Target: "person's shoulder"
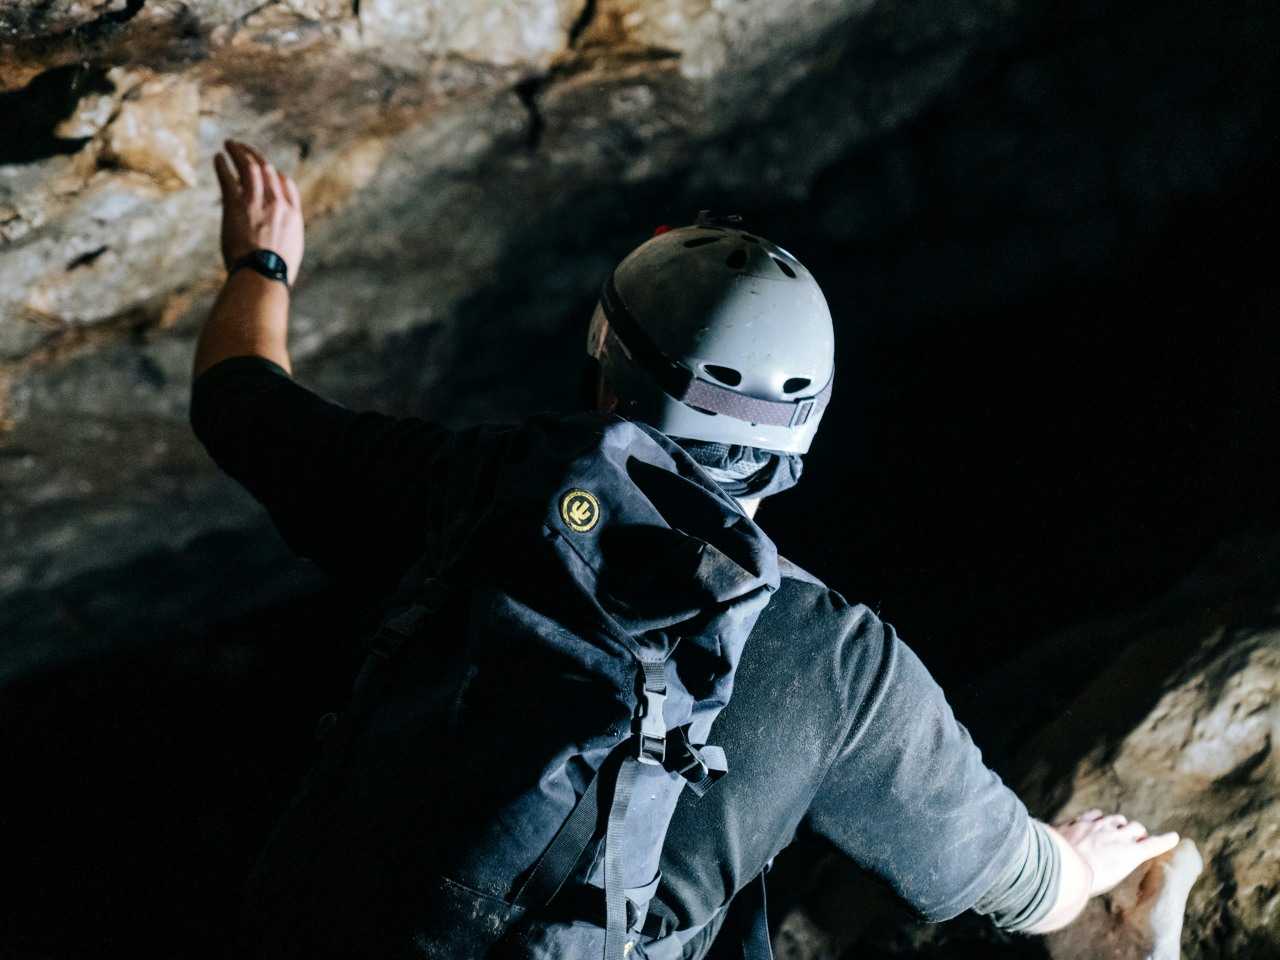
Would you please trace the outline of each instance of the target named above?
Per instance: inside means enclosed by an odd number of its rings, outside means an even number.
[[[887,627],[866,603],[851,601],[818,577],[784,556],[779,555],[780,586],[767,608],[773,608],[776,615],[784,616],[790,621],[792,631],[803,631],[812,644],[845,648],[856,647],[882,647]]]
[[[876,616],[866,604],[850,601],[841,593],[828,585],[818,577],[779,553],[778,564],[782,587],[798,598],[803,598],[815,608],[828,610],[844,619],[879,621]]]
[[[831,590],[820,579],[788,558],[779,555],[778,559],[780,575],[784,579],[792,580],[819,590]]]
[[[816,576],[781,556],[779,560],[780,582],[758,620],[747,650],[754,650],[754,662],[763,663],[770,676],[788,678],[788,684],[806,694],[791,701],[794,709],[830,733],[830,743],[843,743],[844,734],[874,700],[874,692],[892,668],[894,652],[890,631],[866,604],[851,602]]]

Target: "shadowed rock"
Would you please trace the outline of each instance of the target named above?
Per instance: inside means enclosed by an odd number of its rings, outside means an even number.
[[[1201,855],[1207,867],[1205,878],[1189,892],[1186,956],[1197,959],[1255,956],[1260,944],[1277,940],[1275,902],[1280,866],[1280,769],[1273,746],[1280,737],[1280,630],[1274,576],[1280,541],[1247,538],[1220,550],[1168,595],[1116,622],[1091,624],[1058,638],[1057,649],[1095,658],[1097,677],[1024,752],[1032,771],[1023,784],[1028,803],[1054,821],[1066,812],[1093,808],[1122,811],[1155,832],[1174,830],[1197,841],[1197,855],[1182,847],[1172,881],[1179,890]],[[1156,910],[1156,920],[1167,925],[1168,916]]]

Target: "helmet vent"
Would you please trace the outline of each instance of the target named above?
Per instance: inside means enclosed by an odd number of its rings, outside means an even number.
[[[741,236],[745,241],[755,244],[757,244],[760,242],[758,238],[752,235],[743,233]]]
[[[795,377],[787,379],[783,385],[783,393],[790,394],[798,392],[809,386],[811,382],[810,378]]]
[[[731,252],[726,259],[726,265],[734,269],[740,269],[745,266],[747,259],[747,251],[741,247]]]
[[[742,381],[742,374],[738,371],[732,368],[718,365],[704,364],[702,369],[713,378],[721,383],[731,387],[739,385]]]
[[[796,278],[796,272],[784,261],[775,256],[772,258],[785,275],[786,275],[790,278]]]
[[[684,241],[683,246],[687,248],[693,248],[716,242],[722,238],[718,236],[704,236]]]

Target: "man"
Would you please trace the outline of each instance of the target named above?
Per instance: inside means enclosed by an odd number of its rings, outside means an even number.
[[[725,921],[728,903],[746,901],[771,860],[801,829],[818,833],[888,884],[924,916],[938,921],[975,908],[1006,929],[1042,934],[1068,924],[1091,896],[1110,889],[1139,865],[1174,848],[1177,835],[1149,836],[1142,825],[1094,809],[1055,829],[1039,823],[987,767],[927,671],[889,626],[793,566],[784,563],[782,584],[760,617],[741,658],[733,698],[714,726],[733,773],[698,802],[683,796],[666,837],[651,924],[677,952],[644,954],[652,959],[704,956]],[[433,544],[430,534],[485,496],[482,475],[461,469],[468,438],[425,420],[356,413],[324,400],[292,381],[287,345],[288,285],[303,260],[303,225],[297,186],[251,147],[232,141],[214,160],[224,203],[222,246],[231,273],[199,338],[194,364],[191,424],[216,461],[264,503],[288,544],[332,573],[396,577]],[[729,223],[701,218],[696,227],[662,232],[632,253],[611,275],[591,325],[588,349],[600,368],[593,384],[596,406],[657,427],[680,445],[751,516],[762,498],[793,485],[830,393],[833,370],[832,326],[824,298],[809,273],[786,251]],[[455,498],[447,517],[438,505],[446,496]]]

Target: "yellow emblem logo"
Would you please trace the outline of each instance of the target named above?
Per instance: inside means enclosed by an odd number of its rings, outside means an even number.
[[[565,494],[562,500],[560,510],[562,518],[568,527],[575,532],[584,533],[590,531],[598,522],[600,515],[600,506],[596,497],[587,491],[575,489]]]

